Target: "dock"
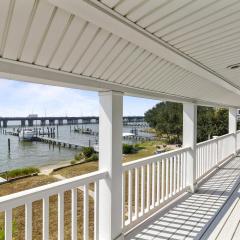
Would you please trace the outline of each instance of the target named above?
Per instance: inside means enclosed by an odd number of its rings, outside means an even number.
[[[47,137],[37,136],[34,140],[41,142],[50,144],[54,146],[63,147],[73,148],[78,149],[83,149],[81,148],[86,147],[86,145],[82,144],[68,142],[60,139],[52,138]],[[98,152],[98,146],[97,144],[91,145],[91,144],[90,140],[88,146],[89,146],[93,147],[96,152]]]

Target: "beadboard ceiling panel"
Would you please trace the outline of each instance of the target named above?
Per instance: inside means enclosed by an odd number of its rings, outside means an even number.
[[[123,89],[128,95],[144,92],[146,96],[152,96],[156,98],[164,96],[185,101],[213,103],[218,105],[235,106],[240,106],[240,91],[239,70],[233,70],[225,67],[240,61],[239,41],[240,29],[239,18],[240,2],[232,0],[200,0],[141,0],[137,1],[127,0],[76,1],[76,12],[63,7],[67,4],[71,5],[75,1],[53,0],[9,0],[4,0],[0,2],[0,73],[9,71],[9,74],[17,69],[1,69],[1,65],[9,63],[25,68],[49,71],[49,75],[41,76],[49,79],[52,73],[68,75],[70,79],[66,79],[66,86],[74,77],[75,85],[82,84],[84,78],[84,85],[94,85],[96,90],[107,89]],[[114,19],[132,28],[157,46],[162,47],[162,42],[167,43],[163,46],[169,51],[176,50],[170,57],[164,52],[146,43],[140,41],[132,35],[125,37],[117,27],[111,31],[104,16],[114,14]],[[91,8],[96,7],[96,11],[100,11],[103,15],[100,21],[92,21],[77,8],[80,3],[87,5]],[[192,64],[191,59],[201,64],[197,66],[202,72],[206,71],[206,77],[180,61],[174,61],[174,53],[178,57],[179,53],[183,53],[183,60]],[[210,70],[213,77],[220,80],[221,85],[208,78]],[[53,83],[58,85],[57,80]]]
[[[240,45],[239,41],[240,35],[240,0],[197,0],[185,1],[171,0],[167,1],[149,0],[141,1],[123,0],[121,1],[100,1],[114,11],[120,14],[137,25],[160,39],[185,55],[191,58],[224,78],[240,88],[240,70],[226,68],[230,65],[236,64],[240,62]]]

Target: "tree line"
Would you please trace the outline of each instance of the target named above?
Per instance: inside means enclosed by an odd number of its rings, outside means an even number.
[[[159,137],[165,138],[168,143],[177,143],[182,144],[183,114],[183,105],[179,103],[167,102],[160,102],[151,109],[145,113],[145,119],[149,126],[155,129]],[[197,141],[200,142],[207,140],[215,136],[219,136],[228,133],[228,109],[222,108],[215,108],[202,106],[198,106],[197,111]]]

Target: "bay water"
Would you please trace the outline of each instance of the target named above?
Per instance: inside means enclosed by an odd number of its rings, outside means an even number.
[[[70,160],[74,159],[75,154],[76,154],[81,150],[72,148],[70,149],[61,147],[60,149],[56,146],[54,148],[48,144],[34,141],[32,142],[19,141],[18,137],[9,135],[0,134],[0,172],[2,172],[13,169],[31,166],[38,167],[49,165],[54,165],[63,163]],[[83,128],[85,129],[88,128],[95,132],[99,132],[98,131],[99,124],[85,124],[87,125],[71,126],[68,125],[58,126],[58,134],[57,138],[66,141],[64,142],[74,143],[86,146],[88,146],[90,140],[90,144],[97,144],[98,140],[98,136],[78,133],[73,131],[74,127]],[[144,132],[138,131],[139,136],[147,137],[151,137],[152,134]],[[133,128],[132,126],[128,126],[123,128],[123,132],[130,132]],[[10,153],[8,150],[8,137],[11,143],[11,148]],[[10,126],[5,130],[12,131],[14,126]],[[56,132],[56,125],[55,127],[55,134]],[[38,128],[42,128],[39,125]],[[55,126],[49,126],[50,128]],[[46,132],[47,127],[45,127]]]

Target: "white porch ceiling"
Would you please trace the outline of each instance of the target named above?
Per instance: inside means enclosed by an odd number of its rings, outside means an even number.
[[[227,69],[227,66],[238,63],[240,63],[240,0],[234,0],[168,0],[146,1],[142,0],[138,1],[126,0],[102,0],[101,2],[155,36],[159,38],[175,48],[206,66],[238,86],[240,86],[240,69],[233,71]]]
[[[123,91],[130,95],[146,96],[150,97],[171,99],[177,101],[192,101],[204,104],[215,104],[229,106],[240,106],[240,91],[239,70],[230,70],[225,67],[240,61],[240,55],[238,39],[240,26],[240,1],[228,0],[217,1],[207,0],[108,0],[97,1],[71,0],[0,0],[0,76],[57,85],[80,87],[85,87],[93,89],[109,89]],[[119,27],[106,21],[110,18],[120,23]],[[144,31],[139,33],[139,27]],[[93,14],[93,10],[100,14]],[[155,38],[160,39],[159,43]],[[129,27],[129,22],[133,24]],[[126,32],[121,30],[126,28]],[[135,33],[139,35],[129,35]],[[154,36],[153,40],[150,35]]]

